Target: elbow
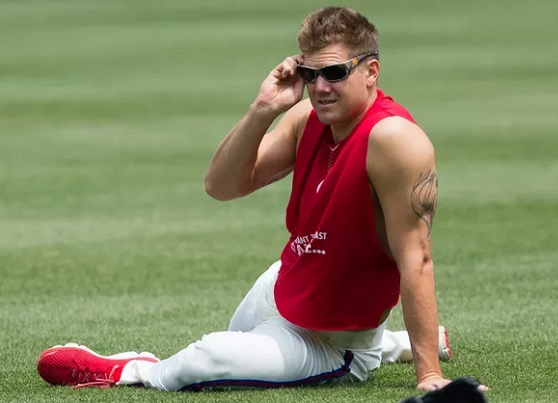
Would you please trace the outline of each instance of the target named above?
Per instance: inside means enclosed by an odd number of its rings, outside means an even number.
[[[422,258],[422,268],[423,272],[432,273],[433,273],[434,269],[434,264],[430,247],[425,247],[423,251]]]
[[[432,256],[429,250],[424,250],[419,252],[401,257],[398,259],[396,259],[399,270],[402,276],[433,276],[434,272],[434,263],[432,259]]]
[[[206,177],[204,182],[205,186],[205,190],[208,195],[214,199],[220,201],[228,201],[232,199],[233,197],[228,196],[224,191],[211,180]]]
[[[251,192],[243,192],[237,187],[230,183],[225,184],[219,183],[208,176],[207,175],[204,182],[205,186],[205,190],[208,195],[214,199],[220,201],[228,201],[242,197]]]
[[[425,274],[432,276],[434,275],[434,264],[430,256],[423,258],[422,273]]]

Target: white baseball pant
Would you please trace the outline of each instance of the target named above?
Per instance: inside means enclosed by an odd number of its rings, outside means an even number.
[[[267,388],[309,385],[343,381],[365,381],[369,374],[380,366],[381,361],[394,362],[403,354],[410,352],[410,343],[406,332],[389,332],[384,330],[384,325],[372,330],[337,332],[319,332],[298,327],[284,319],[277,310],[274,298],[274,286],[281,263],[277,261],[259,278],[234,313],[227,331],[208,334],[171,357],[156,363],[141,361],[132,361],[125,366],[118,385],[141,384],[166,391],[197,390],[217,388],[256,387]]]

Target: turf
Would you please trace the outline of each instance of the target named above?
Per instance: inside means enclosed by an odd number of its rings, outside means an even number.
[[[301,19],[322,2],[182,1],[5,1],[0,2],[0,297],[0,402],[214,402],[393,402],[415,393],[412,365],[383,366],[367,384],[320,388],[192,394],[175,394],[142,389],[76,390],[47,386],[35,372],[36,359],[42,350],[54,344],[77,340],[105,354],[136,349],[169,356],[206,332],[223,329],[237,304],[258,274],[276,259],[286,237],[282,216],[290,187],[287,179],[246,199],[228,203],[217,203],[204,194],[203,177],[214,148],[251,102],[267,72],[286,55],[296,53],[296,33]],[[382,88],[408,107],[436,145],[440,185],[439,209],[433,235],[441,322],[448,327],[456,359],[442,366],[447,376],[474,375],[491,387],[490,402],[554,402],[558,394],[557,253],[558,201],[558,94],[556,41],[558,5],[555,1],[519,2],[496,0],[489,2],[337,2],[358,8],[380,27],[382,38]],[[390,321],[390,328],[403,326],[399,309]]]

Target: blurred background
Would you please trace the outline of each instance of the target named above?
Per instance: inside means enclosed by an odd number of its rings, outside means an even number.
[[[203,177],[215,147],[250,105],[267,73],[287,55],[298,53],[296,37],[302,18],[315,9],[329,4],[319,1],[256,2],[251,0],[163,1],[0,1],[0,358],[0,401],[65,401],[74,392],[47,387],[35,373],[35,360],[43,348],[75,340],[107,354],[136,348],[167,357],[208,331],[223,329],[235,307],[257,276],[276,260],[287,236],[283,221],[291,177],[245,199],[227,203],[212,201],[204,192]],[[379,28],[382,70],[379,87],[408,108],[436,146],[440,186],[438,211],[433,233],[440,320],[449,329],[456,360],[442,367],[448,376],[475,375],[492,387],[491,402],[552,402],[558,390],[557,324],[558,130],[558,3],[551,1],[337,1],[336,5],[355,7]],[[228,400],[324,401],[396,401],[414,392],[413,366],[397,365],[383,367],[367,385],[320,390],[231,393]],[[172,401],[185,398],[140,390],[111,390],[104,394],[88,390],[79,394],[81,401]],[[389,326],[395,329],[403,328],[400,310],[395,312]],[[191,396],[193,400],[212,400],[212,394]]]

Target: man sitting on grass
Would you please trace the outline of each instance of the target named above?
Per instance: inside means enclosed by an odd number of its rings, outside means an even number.
[[[288,57],[269,73],[252,105],[219,145],[205,178],[207,193],[220,201],[243,197],[293,172],[292,189],[286,212],[286,223],[290,236],[279,258],[258,280],[234,313],[227,331],[208,334],[162,362],[150,354],[127,353],[105,357],[76,344],[49,348],[39,357],[38,372],[49,383],[77,386],[142,385],[167,391],[192,390],[221,387],[274,387],[307,385],[338,381],[364,381],[383,361],[414,360],[417,388],[423,390],[441,389],[451,381],[443,377],[438,360],[451,357],[445,329],[438,324],[431,245],[431,231],[436,210],[438,186],[433,147],[429,139],[405,109],[377,88],[380,67],[376,28],[364,16],[349,8],[329,7],[314,12],[304,19],[298,38],[301,54]],[[400,298],[407,332],[385,331],[385,321]],[[269,130],[273,122],[281,116],[274,129]],[[302,99],[306,87],[309,99]]]

